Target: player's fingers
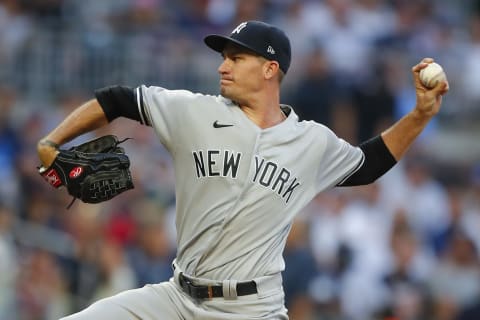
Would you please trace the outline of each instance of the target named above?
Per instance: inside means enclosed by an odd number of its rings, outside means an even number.
[[[439,81],[433,89],[432,89],[436,95],[443,95],[448,92],[449,88],[449,84],[447,80],[443,81]]]
[[[412,67],[412,72],[416,73],[420,72],[420,70],[426,67],[431,63],[435,61],[434,60],[433,58],[426,57],[428,58],[423,58],[418,64]]]
[[[434,59],[429,57],[425,57],[427,58],[423,58],[421,62],[426,63],[430,63],[434,62]]]

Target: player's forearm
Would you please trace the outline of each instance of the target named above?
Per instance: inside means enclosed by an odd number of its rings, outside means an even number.
[[[61,145],[85,133],[96,129],[106,125],[108,121],[101,107],[95,99],[88,101],[76,109],[69,115],[53,130],[38,142],[37,147],[37,152],[42,165],[49,168],[58,153],[58,151],[55,145]]]
[[[400,160],[431,119],[433,115],[421,113],[416,108],[402,118],[392,126],[381,134],[385,144],[391,153],[397,161]]]
[[[76,109],[70,114],[54,129],[46,136],[41,140],[49,140],[59,145],[61,145],[83,134],[99,128],[107,124],[108,122],[103,110],[95,98],[88,101]]]

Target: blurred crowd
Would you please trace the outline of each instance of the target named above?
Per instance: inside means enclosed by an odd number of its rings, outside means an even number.
[[[93,89],[116,83],[133,86],[145,84],[217,94],[219,56],[202,45],[205,33],[227,33],[241,21],[253,19],[268,21],[282,27],[292,40],[293,62],[284,83],[282,101],[293,106],[302,119],[312,119],[330,126],[339,136],[355,145],[378,133],[414,107],[415,97],[409,69],[423,57],[432,56],[446,69],[451,89],[445,98],[442,111],[410,151],[407,157],[377,182],[365,187],[337,188],[317,196],[294,222],[284,255],[287,267],[284,273],[285,300],[292,320],[328,319],[337,320],[480,320],[480,149],[477,138],[480,121],[480,1],[428,0],[176,0],[0,0],[0,169],[0,316],[2,320],[51,320],[83,308],[96,300],[128,289],[166,280],[173,274],[170,265],[175,253],[175,211],[174,176],[170,157],[150,129],[125,119],[115,120],[110,126],[72,141],[71,145],[107,133],[134,138],[123,144],[131,158],[135,188],[104,204],[86,205],[78,201],[67,211],[70,198],[64,190],[55,191],[37,174],[36,142],[73,109],[93,96]],[[461,139],[447,140],[451,131],[466,133]],[[445,138],[441,148],[434,148],[440,136]]]

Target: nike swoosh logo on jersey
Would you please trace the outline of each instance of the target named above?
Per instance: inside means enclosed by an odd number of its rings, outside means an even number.
[[[234,125],[232,124],[222,124],[218,123],[218,120],[217,120],[213,123],[213,127],[216,128],[230,127]]]

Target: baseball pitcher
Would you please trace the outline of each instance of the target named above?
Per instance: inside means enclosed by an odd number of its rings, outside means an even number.
[[[240,24],[228,36],[210,35],[204,39],[207,46],[220,53],[223,60],[218,68],[220,95],[216,96],[144,85],[136,87],[112,86],[97,90],[94,98],[77,108],[51,132],[38,142],[38,154],[44,171],[52,167],[62,150],[56,148],[82,134],[105,125],[119,117],[126,117],[153,128],[159,140],[173,157],[176,179],[176,220],[178,254],[172,266],[172,277],[170,281],[127,291],[99,301],[82,311],[64,318],[69,320],[98,319],[128,320],[133,319],[288,319],[282,286],[281,271],[285,268],[282,253],[294,216],[317,194],[331,187],[369,184],[387,172],[402,156],[434,115],[438,113],[443,95],[449,90],[446,80],[430,89],[421,84],[418,73],[434,60],[428,57],[412,68],[417,100],[412,111],[383,133],[355,147],[337,137],[328,127],[312,121],[300,121],[291,106],[280,104],[280,85],[289,68],[291,57],[290,42],[284,32],[276,27],[259,21],[248,21]]]

